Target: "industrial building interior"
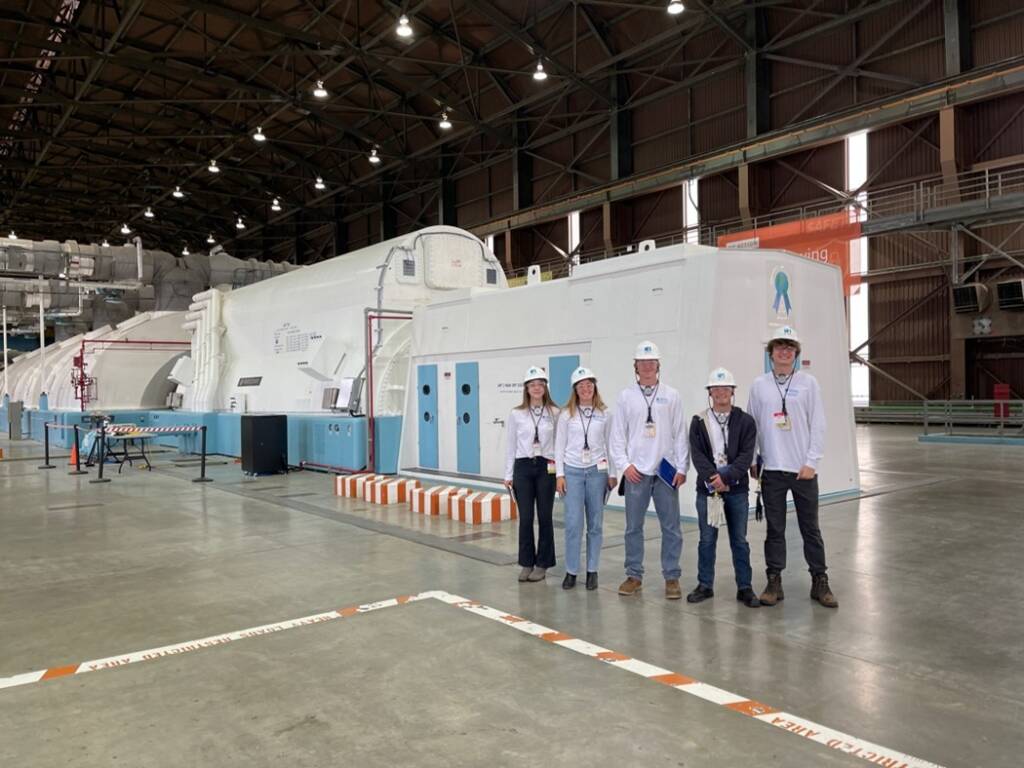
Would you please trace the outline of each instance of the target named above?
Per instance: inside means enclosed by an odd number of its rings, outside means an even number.
[[[1024,545],[1020,500],[1024,451],[1024,4],[1014,0],[173,0],[0,0],[0,302],[3,331],[0,430],[0,766],[553,765],[1011,767],[1024,751],[1024,607],[1008,569]],[[796,370],[820,382],[829,434],[819,469],[820,523],[837,610],[809,597],[801,524],[789,513],[785,602],[752,610],[734,598],[730,547],[719,541],[715,599],[668,601],[659,576],[660,514],[646,513],[644,592],[624,596],[627,518],[616,492],[607,495],[596,589],[564,586],[568,505],[553,503],[555,563],[539,581],[519,581],[522,514],[501,475],[512,416],[538,365],[559,407],[587,371],[610,406],[634,382],[634,347],[656,341],[662,381],[678,390],[686,422],[707,408],[712,368],[736,373],[735,404],[745,409],[754,379],[772,371],[771,343],[791,327],[800,335]],[[682,590],[698,586],[697,464],[680,490]],[[766,583],[766,523],[756,518],[753,481],[747,532],[755,593]]]

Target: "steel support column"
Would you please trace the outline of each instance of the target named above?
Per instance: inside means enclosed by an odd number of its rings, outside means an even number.
[[[943,0],[944,20],[945,73],[947,77],[959,75],[972,67],[971,24],[968,0]]]
[[[529,137],[529,129],[524,112],[518,112],[514,127],[513,174],[513,206],[516,211],[527,209],[533,204],[533,159],[527,148]]]
[[[769,62],[758,52],[768,39],[766,10],[760,7],[752,7],[747,11],[745,36],[749,46],[745,53],[746,137],[751,139],[768,130],[770,126],[770,83]]]
[[[634,169],[633,136],[632,110],[627,107],[629,99],[629,88],[627,76],[618,73],[620,67],[616,65],[616,74],[610,79],[613,102],[613,108],[609,118],[610,142],[610,178],[614,181],[632,176]]]
[[[456,186],[451,174],[454,164],[454,158],[449,154],[444,152],[440,155],[437,203],[437,218],[438,224],[457,226],[456,196]]]
[[[349,233],[348,223],[345,220],[345,212],[343,203],[343,199],[340,195],[333,198],[334,227],[334,252],[335,256],[342,255],[348,251]]]

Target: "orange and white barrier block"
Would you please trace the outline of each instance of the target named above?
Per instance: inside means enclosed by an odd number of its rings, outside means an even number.
[[[459,490],[456,486],[436,486],[431,488],[418,488],[413,490],[409,498],[410,511],[430,516],[440,516],[443,512],[447,515],[448,497]]]
[[[368,481],[364,485],[364,500],[370,503],[381,505],[387,505],[407,502],[413,490],[420,487],[420,480],[385,477]]]
[[[456,488],[448,494],[444,504],[442,513],[451,519],[457,519],[456,516],[457,505],[460,499],[473,492],[469,489],[465,488]]]
[[[369,481],[379,479],[386,479],[385,476],[364,473],[356,475],[341,476],[335,477],[335,494],[339,496],[351,498],[363,498],[364,494],[364,486]]]
[[[460,496],[450,508],[450,517],[461,522],[475,525],[500,522],[506,520],[517,519],[517,508],[510,495],[505,493],[483,492],[474,492]]]

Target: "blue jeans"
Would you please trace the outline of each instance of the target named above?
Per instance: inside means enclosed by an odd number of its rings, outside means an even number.
[[[735,491],[724,495],[724,508],[735,574],[737,589],[751,588],[752,579],[749,544],[746,539],[746,535],[749,512],[749,500],[747,491]],[[706,494],[698,493],[696,499],[700,536],[698,547],[698,578],[699,584],[709,589],[714,588],[716,549],[719,530],[708,525],[708,498]]]
[[[627,576],[643,580],[644,541],[643,530],[647,508],[652,496],[661,528],[661,560],[662,574],[665,579],[679,579],[681,573],[680,562],[682,539],[679,511],[678,489],[673,489],[654,475],[642,475],[641,482],[635,484],[625,480],[625,513],[626,519],[625,542],[625,570]]]
[[[607,472],[598,471],[596,465],[586,468],[577,468],[565,465],[566,494],[564,499],[565,545],[566,572],[575,575],[579,573],[581,540],[585,513],[587,532],[587,572],[598,572],[603,537],[602,530],[603,514],[608,477]]]

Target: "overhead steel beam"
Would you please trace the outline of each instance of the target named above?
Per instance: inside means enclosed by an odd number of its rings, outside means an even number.
[[[945,59],[945,76],[956,76],[971,68],[972,62],[971,27],[970,8],[968,0],[943,0],[944,49]]]
[[[550,204],[498,218],[473,229],[479,235],[487,235],[564,216],[574,210],[597,207],[605,202],[631,197],[692,178],[702,177],[733,169],[743,164],[781,157],[796,151],[831,142],[856,132],[882,127],[933,114],[945,105],[961,105],[1024,90],[1024,56],[933,86],[929,86],[889,99],[858,105],[835,115],[808,121],[804,126],[775,132],[713,152],[704,154],[667,169],[641,175],[630,180],[593,189]]]

